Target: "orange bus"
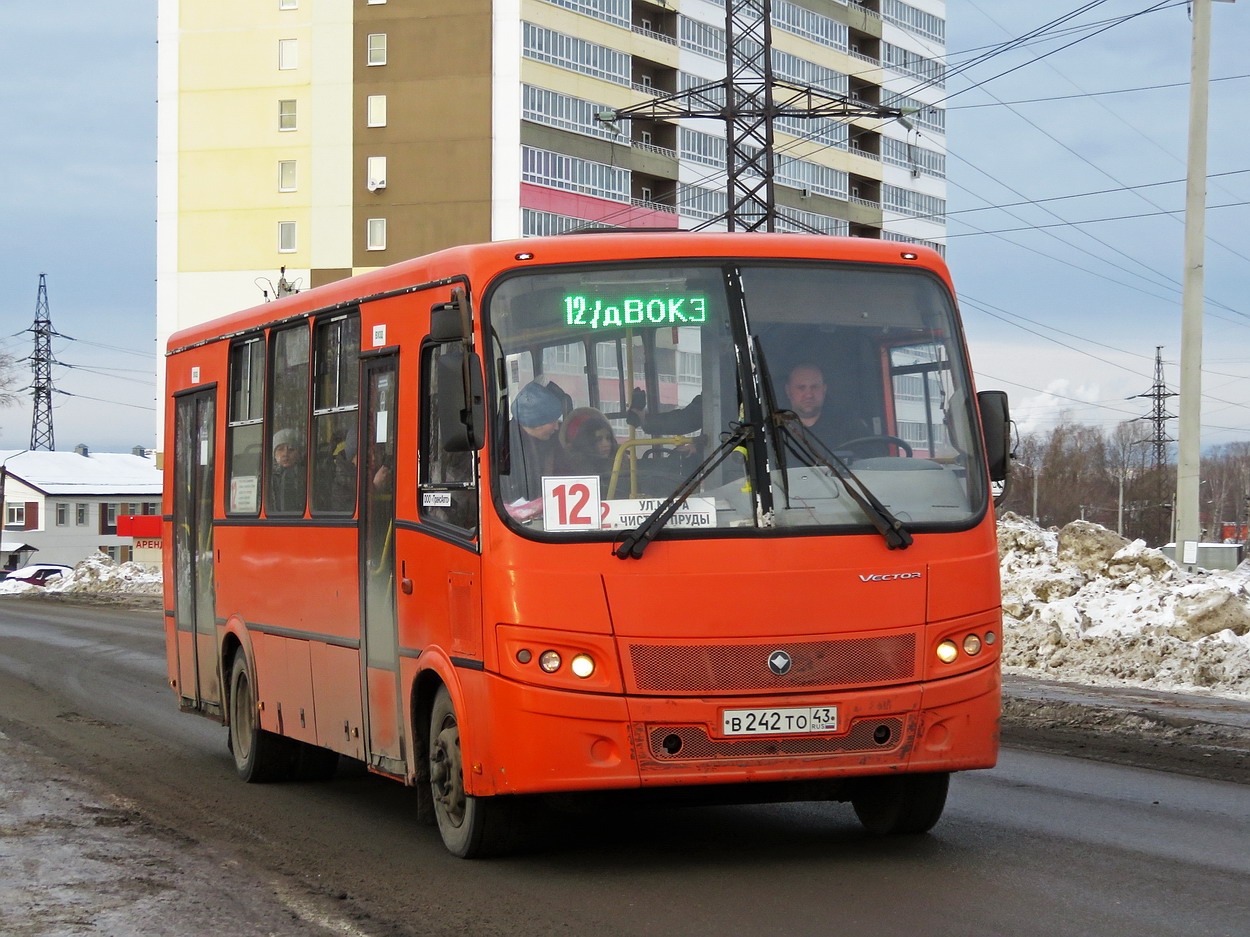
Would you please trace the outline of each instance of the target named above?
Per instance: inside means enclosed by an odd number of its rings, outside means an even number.
[[[991,483],[1006,476],[1008,414],[1001,392],[974,392],[949,276],[937,253],[897,242],[804,235],[612,232],[457,247],[312,289],[176,333],[168,342],[166,622],[169,676],[181,707],[224,722],[238,775],[251,782],[330,776],[342,754],[416,789],[450,852],[467,858],[499,851],[546,795],[636,788],[754,801],[813,799],[849,801],[865,827],[883,833],[923,833],[942,815],[950,772],[995,764],[1000,703],[1000,597]]]

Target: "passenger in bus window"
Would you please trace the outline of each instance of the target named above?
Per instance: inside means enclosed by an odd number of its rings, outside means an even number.
[[[357,462],[358,440],[354,434],[348,436],[337,449],[332,460],[332,474],[330,494],[330,510],[337,512],[351,512],[355,506],[358,472]]]
[[[270,498],[267,508],[268,513],[303,513],[306,489],[306,476],[303,441],[295,430],[285,429],[273,434],[273,460],[270,473]]]
[[[815,437],[827,447],[836,450],[842,443],[870,435],[870,430],[862,418],[851,407],[826,406],[827,387],[822,369],[812,362],[800,362],[791,367],[784,389],[791,410],[796,414],[807,433]],[[857,454],[866,454],[857,450]]]
[[[698,394],[684,407],[666,411],[647,411],[647,394],[643,388],[635,387],[632,392],[630,405],[625,416],[627,424],[642,429],[651,436],[673,436],[694,433],[702,428],[703,411],[702,404],[702,394]]]
[[[559,435],[563,449],[560,470],[563,474],[576,475],[598,475],[605,485],[609,482],[615,456],[619,445],[611,426],[601,411],[591,407],[574,409],[561,427]]]
[[[512,499],[522,498],[528,501],[540,498],[542,494],[542,476],[555,474],[557,461],[560,454],[559,427],[564,412],[562,400],[544,385],[532,380],[517,395],[513,403],[513,428],[511,441],[511,473]]]

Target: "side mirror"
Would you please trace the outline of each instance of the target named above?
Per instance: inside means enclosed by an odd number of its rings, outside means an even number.
[[[484,388],[480,360],[475,354],[468,353],[462,344],[453,344],[446,347],[437,358],[436,372],[437,416],[442,447],[446,452],[464,452],[482,449],[485,439]]]
[[[1010,460],[1011,424],[1007,394],[1002,391],[980,391],[977,395],[985,447],[991,481],[997,482],[1006,480],[1010,470]]]
[[[455,287],[452,291],[452,298],[449,302],[434,304],[431,309],[430,339],[435,342],[460,341],[469,341],[471,337],[470,313],[467,298],[463,287]]]

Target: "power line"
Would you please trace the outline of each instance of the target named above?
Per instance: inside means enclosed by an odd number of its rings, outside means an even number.
[[[146,406],[133,404],[117,401],[113,401],[82,394],[78,394],[63,390],[58,388],[55,392],[61,395],[104,403],[115,406],[121,406],[155,412],[155,406]]]
[[[1103,223],[1115,221],[1134,220],[1151,217],[1156,217],[1183,213],[1184,208],[1172,210],[1162,210],[1158,211],[1077,221],[1066,221],[1053,224],[1033,225],[1024,227],[1004,229],[989,231],[977,231],[964,234],[947,234],[946,238],[978,236],[984,234],[997,234],[1060,227],[1077,227],[1081,225]],[[1235,207],[1243,207],[1250,204],[1250,200],[1241,201],[1207,206],[1207,210]]]
[[[1082,92],[1077,94],[1052,96],[1011,101],[996,101],[977,104],[953,105],[945,109],[949,111],[1024,105],[1029,104],[1098,97],[1177,88],[1188,88],[1188,82],[1181,82],[1095,92]],[[1211,79],[1211,83],[1248,79],[1250,75],[1238,75]]]

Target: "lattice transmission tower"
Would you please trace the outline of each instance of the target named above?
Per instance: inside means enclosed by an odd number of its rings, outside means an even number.
[[[1168,445],[1175,441],[1167,434],[1166,421],[1175,419],[1175,415],[1168,412],[1164,403],[1167,398],[1178,396],[1177,393],[1169,391],[1163,379],[1163,362],[1161,351],[1163,346],[1157,346],[1154,373],[1154,382],[1149,392],[1135,396],[1153,400],[1151,414],[1136,419],[1150,421],[1153,425],[1153,431],[1149,442],[1152,454],[1152,468],[1157,470],[1163,468],[1168,462]]]
[[[828,118],[847,121],[855,118],[902,119],[904,111],[860,101],[851,97],[775,78],[772,65],[771,0],[726,0],[726,77],[679,92],[662,95],[636,105],[600,113],[599,118],[606,122],[626,119],[669,120],[688,118],[722,118],[726,128],[726,212],[697,225],[695,231],[723,220],[730,231],[774,231],[780,218],[793,228],[821,233],[802,221],[779,212],[775,197],[774,121],[778,118]]]
[[[35,336],[34,350],[30,360],[33,374],[32,390],[34,401],[29,449],[34,450],[55,450],[52,410],[52,395],[53,391],[52,368],[56,363],[51,347],[51,338],[57,334],[52,325],[46,287],[46,275],[41,273],[39,277],[37,300],[34,324],[30,330]]]

